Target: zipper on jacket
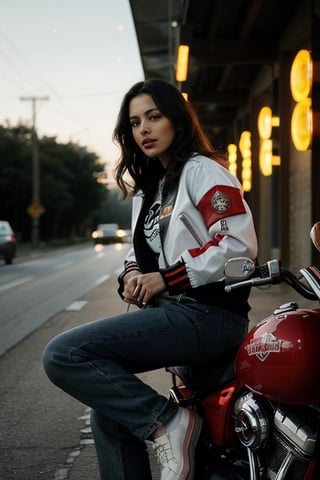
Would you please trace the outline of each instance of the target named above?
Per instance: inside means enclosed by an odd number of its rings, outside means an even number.
[[[194,228],[191,224],[189,220],[184,213],[180,214],[179,218],[184,224],[190,233],[200,246],[203,246],[204,244],[203,242],[197,233]]]

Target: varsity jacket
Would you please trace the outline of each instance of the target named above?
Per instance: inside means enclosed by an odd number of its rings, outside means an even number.
[[[185,163],[175,192],[167,192],[162,200],[159,223],[162,251],[157,259],[144,239],[143,222],[148,210],[143,194],[139,193],[133,198],[132,213],[133,248],[129,251],[125,261],[125,268],[121,277],[130,270],[139,270],[143,273],[160,270],[170,295],[185,294],[201,302],[220,305],[233,310],[247,311],[249,307],[246,303],[249,291],[240,289],[226,295],[224,291],[224,263],[232,257],[245,256],[255,260],[257,253],[257,241],[251,212],[243,197],[242,189],[236,177],[218,163],[204,156],[196,154]]]

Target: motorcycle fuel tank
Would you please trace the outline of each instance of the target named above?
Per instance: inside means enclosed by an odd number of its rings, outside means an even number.
[[[236,374],[241,383],[257,394],[278,402],[298,405],[320,402],[320,310],[304,309],[295,309],[296,304],[286,304],[281,307],[272,315],[259,323],[251,330],[239,349],[236,361]]]

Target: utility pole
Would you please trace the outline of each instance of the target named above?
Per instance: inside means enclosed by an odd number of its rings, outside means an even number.
[[[49,100],[49,97],[21,97],[22,101],[32,101],[32,202],[27,210],[32,219],[32,243],[33,247],[37,247],[39,243],[39,220],[41,216],[44,212],[44,208],[41,204],[40,199],[40,183],[39,166],[38,143],[36,129],[36,101],[42,101]]]

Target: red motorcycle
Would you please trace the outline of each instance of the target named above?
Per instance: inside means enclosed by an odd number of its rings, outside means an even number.
[[[176,367],[168,369],[173,375],[174,385],[170,391],[171,399],[182,406],[197,409],[205,421],[196,452],[196,480],[320,480],[320,309],[307,308],[300,309],[295,302],[289,302],[279,307],[269,316],[258,323],[249,333],[237,352],[222,360],[221,364],[199,370],[188,367]],[[271,285],[285,282],[307,299],[320,302],[320,270],[313,266],[301,269],[301,279],[281,267],[279,260],[272,260],[261,266],[257,266],[248,258],[238,258],[228,261],[225,268],[226,292],[244,285]],[[311,239],[320,252],[320,222],[312,228]]]

